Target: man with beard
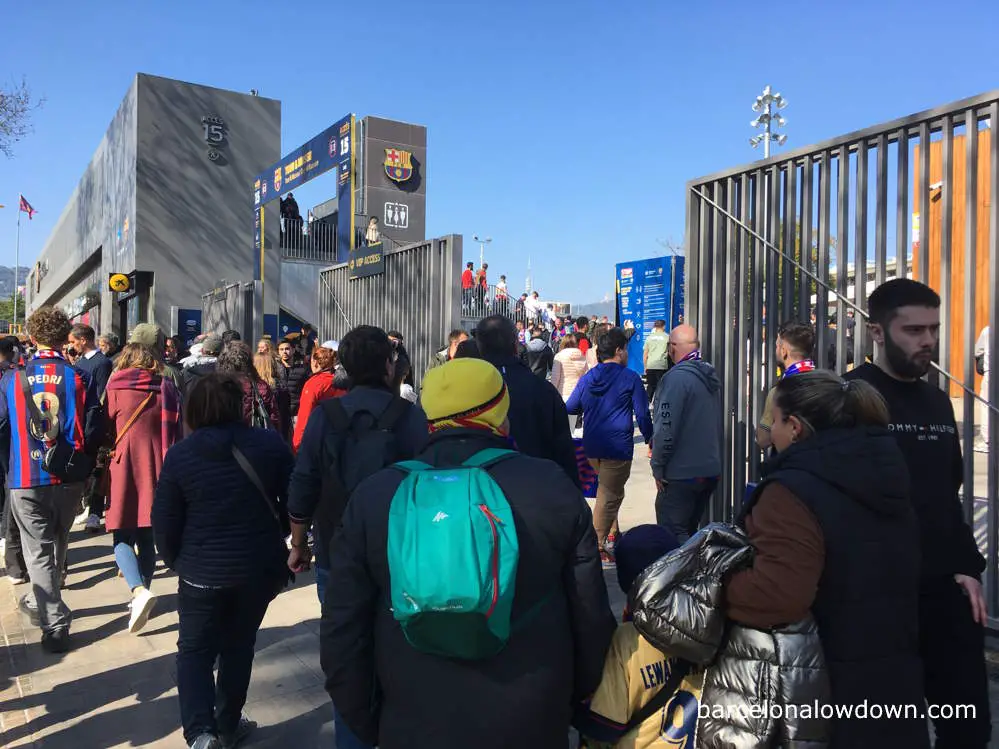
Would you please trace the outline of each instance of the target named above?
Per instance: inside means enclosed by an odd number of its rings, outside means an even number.
[[[879,348],[874,364],[866,364],[845,375],[846,379],[863,379],[879,390],[889,406],[892,430],[907,461],[911,479],[911,499],[920,524],[921,546],[921,571],[919,637],[925,676],[926,701],[932,705],[974,705],[974,715],[934,720],[938,748],[984,749],[989,744],[991,733],[988,686],[984,655],[984,629],[986,610],[980,577],[986,563],[963,516],[958,494],[963,478],[963,461],[953,409],[946,393],[921,379],[927,373],[937,353],[940,324],[940,297],[931,288],[910,279],[894,279],[879,286],[871,295],[868,302],[870,334]]]

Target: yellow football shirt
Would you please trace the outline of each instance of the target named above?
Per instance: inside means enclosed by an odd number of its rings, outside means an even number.
[[[590,705],[591,712],[617,724],[626,725],[632,716],[656,695],[668,679],[672,661],[642,637],[631,622],[625,622],[618,627],[608,653],[601,683],[594,695]],[[645,749],[655,747],[659,749],[693,749],[698,711],[703,684],[703,670],[688,673],[671,699],[662,709],[645,720],[641,725],[627,733],[617,744],[611,745],[587,740],[586,746],[596,749]]]

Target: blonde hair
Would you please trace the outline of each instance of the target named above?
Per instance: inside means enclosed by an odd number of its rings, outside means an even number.
[[[776,385],[774,402],[786,418],[795,415],[812,432],[838,428],[849,428],[861,426],[876,426],[887,427],[890,422],[889,410],[881,394],[872,385],[860,380],[845,381],[831,372],[823,371],[813,371],[784,378]]]
[[[151,347],[138,343],[129,343],[122,350],[115,368],[116,371],[131,369],[140,369],[160,374],[164,371],[163,365],[156,351]]]
[[[253,360],[254,367],[260,379],[267,383],[270,387],[274,387],[276,380],[276,373],[277,361],[272,348],[271,353],[265,354],[255,354]]]
[[[568,349],[579,348],[579,339],[577,335],[573,333],[568,333],[562,340],[558,351],[563,351]]]

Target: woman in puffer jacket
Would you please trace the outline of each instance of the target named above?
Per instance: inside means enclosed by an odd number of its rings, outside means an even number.
[[[568,401],[578,382],[588,369],[586,356],[580,349],[578,335],[571,333],[563,337],[560,345],[559,352],[555,355],[551,378],[551,382],[560,393],[564,401]],[[575,421],[575,416],[570,420]]]

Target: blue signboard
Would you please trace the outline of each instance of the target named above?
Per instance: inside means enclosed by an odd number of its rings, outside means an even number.
[[[178,334],[182,337],[188,350],[197,336],[201,334],[202,330],[202,309],[195,309],[180,308],[176,311],[178,316],[177,325]]]
[[[683,293],[684,273],[684,257],[662,257],[617,264],[616,271],[617,324],[623,328],[629,320],[633,324],[636,331],[629,343],[629,368],[640,374],[644,373],[643,352],[645,338],[652,331],[655,320],[666,320],[668,330],[682,322],[684,305]]]
[[[254,183],[254,243],[257,259],[254,280],[262,280],[262,245],[265,235],[263,224],[263,205],[299,187],[306,182],[332,169],[337,169],[336,183],[338,199],[337,238],[337,261],[346,261],[352,245],[353,231],[353,152],[354,116],[349,114],[256,176]]]

